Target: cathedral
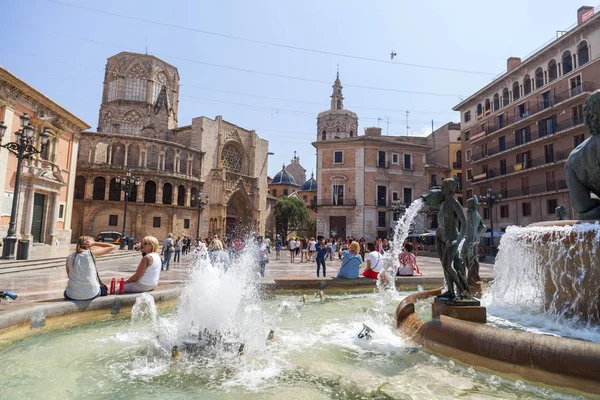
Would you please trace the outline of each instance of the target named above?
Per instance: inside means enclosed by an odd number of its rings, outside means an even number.
[[[216,234],[222,237],[242,236],[251,232],[264,233],[266,215],[268,142],[260,138],[256,132],[236,125],[218,116],[213,119],[204,116],[193,118],[190,125],[178,126],[179,74],[177,68],[152,55],[121,52],[107,60],[97,132],[83,132],[78,155],[72,230],[72,241],[82,234],[95,235],[102,231],[122,231],[136,238],[152,235],[162,239],[169,233],[179,236],[189,235],[193,237]],[[128,192],[118,182],[128,174],[137,179]]]

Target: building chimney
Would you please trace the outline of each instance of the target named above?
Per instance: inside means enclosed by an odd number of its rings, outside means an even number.
[[[581,6],[577,11],[577,25],[581,24],[594,15],[594,7],[590,6]]]
[[[365,136],[370,137],[379,137],[381,136],[382,128],[376,127],[367,127],[369,128],[365,128]]]
[[[513,70],[518,66],[521,64],[521,58],[517,57],[511,57],[507,59],[507,72],[509,72]]]

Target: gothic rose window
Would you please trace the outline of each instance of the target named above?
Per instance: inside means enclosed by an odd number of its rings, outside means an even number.
[[[233,172],[239,173],[241,170],[242,155],[240,151],[236,147],[232,145],[227,145],[223,148],[222,155],[222,161],[223,167]]]

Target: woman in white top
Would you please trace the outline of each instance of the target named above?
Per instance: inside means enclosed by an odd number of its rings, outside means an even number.
[[[133,276],[125,280],[124,293],[138,293],[150,291],[156,287],[158,283],[162,264],[160,256],[157,252],[158,251],[159,243],[157,238],[152,236],[145,236],[142,241],[142,253],[143,257],[139,264],[137,269]]]
[[[367,266],[362,275],[373,279],[377,279],[379,273],[382,269],[383,265],[382,254],[378,251],[376,251],[376,246],[372,241],[367,244],[367,250],[370,252],[365,256]]]
[[[93,238],[89,236],[82,236],[78,239],[75,252],[68,256],[66,262],[66,271],[68,278],[67,286],[64,292],[64,298],[72,300],[90,300],[100,295],[100,288],[94,256],[100,256],[109,253],[117,247],[107,243],[95,242]]]

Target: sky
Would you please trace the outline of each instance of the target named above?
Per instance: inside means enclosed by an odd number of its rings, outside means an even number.
[[[337,68],[344,88],[345,108],[358,113],[360,134],[365,127],[381,126],[385,135],[425,135],[436,129],[450,121],[459,122],[459,115],[451,108],[505,71],[508,56],[524,57],[576,22],[576,10],[587,3],[549,0],[488,2],[465,0],[454,1],[266,0],[248,1],[136,0],[0,0],[3,19],[0,28],[0,64],[96,129],[106,62],[107,58],[122,51],[152,54],[177,67],[180,75],[179,126],[190,125],[193,117],[204,116],[213,118],[220,114],[226,120],[257,133],[269,142],[269,175],[273,176],[297,153],[308,175],[315,169],[316,114],[330,108],[330,98]],[[394,60],[389,59],[392,51],[398,53]]]

